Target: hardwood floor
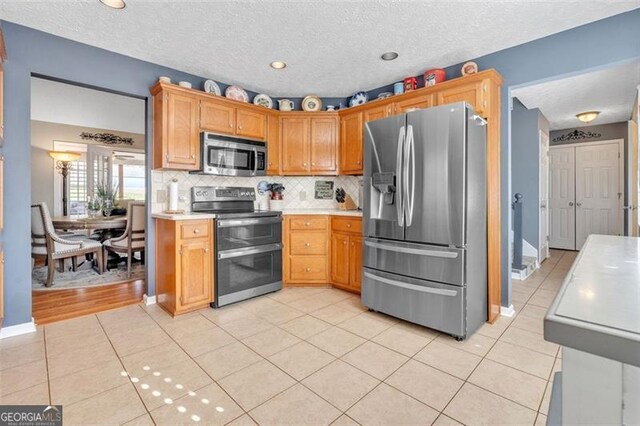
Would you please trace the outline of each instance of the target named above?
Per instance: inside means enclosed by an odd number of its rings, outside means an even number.
[[[94,313],[140,302],[145,292],[145,280],[137,280],[98,287],[62,290],[32,291],[32,313],[36,324],[40,325]]]

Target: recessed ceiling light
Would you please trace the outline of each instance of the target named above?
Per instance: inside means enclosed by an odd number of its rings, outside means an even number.
[[[588,123],[596,119],[597,117],[600,113],[599,111],[586,111],[588,112],[583,112],[576,115],[576,118],[581,121],[585,123]]]
[[[287,65],[285,62],[281,61],[275,61],[271,62],[270,66],[275,69],[284,69]]]
[[[381,55],[381,59],[387,61],[391,61],[396,59],[400,55],[396,52],[390,51],[388,52],[386,52]]]
[[[100,2],[109,7],[116,9],[123,9],[127,6],[124,0],[100,0]]]

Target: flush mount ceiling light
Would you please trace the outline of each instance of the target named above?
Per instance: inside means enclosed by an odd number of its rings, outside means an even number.
[[[270,65],[272,68],[280,70],[280,69],[284,69],[287,65],[285,62],[281,61],[274,61],[270,63]]]
[[[124,0],[100,0],[100,2],[107,6],[111,8],[118,9],[123,9],[127,6]]]
[[[576,115],[576,118],[581,121],[585,123],[588,123],[592,121],[597,118],[597,116],[601,113],[598,111],[586,111],[588,112],[583,112]]]
[[[386,52],[381,55],[381,59],[385,61],[391,61],[396,59],[400,55],[396,52],[390,51],[388,52]]]

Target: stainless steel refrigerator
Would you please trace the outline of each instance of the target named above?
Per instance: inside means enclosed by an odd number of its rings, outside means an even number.
[[[462,339],[469,336],[487,320],[486,130],[486,123],[467,103],[461,102],[411,112],[367,123],[364,128],[365,139],[363,228],[364,235],[363,260],[362,302],[368,308],[435,329]]]

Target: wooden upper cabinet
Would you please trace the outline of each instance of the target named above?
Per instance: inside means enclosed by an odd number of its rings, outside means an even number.
[[[489,110],[488,94],[487,91],[488,82],[484,81],[479,81],[469,84],[460,84],[456,86],[441,90],[436,92],[437,100],[437,104],[441,105],[465,101],[471,105],[478,114],[485,116]]]
[[[364,123],[377,120],[390,116],[392,112],[392,104],[387,104],[371,108],[368,108],[363,112],[364,116]]]
[[[199,167],[199,149],[200,141],[198,123],[198,100],[192,97],[178,93],[167,92],[163,101],[166,105],[166,152],[163,167],[168,168],[187,170],[197,170]]]
[[[206,101],[202,100],[200,104],[200,126],[203,131],[209,131],[215,133],[233,135],[236,127],[236,122],[235,107],[216,102]]]
[[[353,113],[347,114],[341,117],[340,130],[340,174],[362,174],[363,170],[363,113],[361,111]]]
[[[305,174],[309,169],[310,158],[309,145],[309,119],[300,117],[280,117],[280,124],[281,158],[281,168],[283,174]]]
[[[280,137],[279,118],[277,114],[268,114],[267,131],[267,175],[280,175]]]
[[[401,114],[411,109],[418,109],[429,108],[434,106],[434,94],[426,94],[395,102],[394,103],[393,108],[394,114]]]
[[[337,138],[338,118],[312,118],[310,121],[310,142],[311,164],[310,171],[315,172],[326,172],[337,173]]]
[[[267,117],[265,113],[259,112],[253,109],[238,107],[236,110],[236,135],[244,137],[263,141],[267,139]]]

